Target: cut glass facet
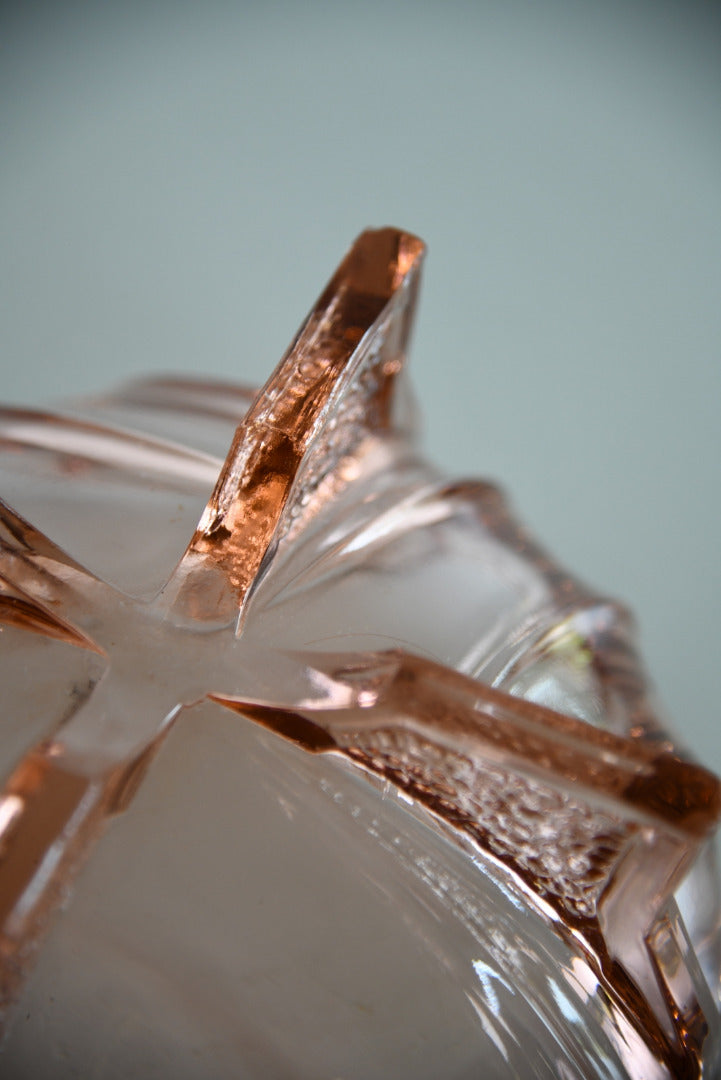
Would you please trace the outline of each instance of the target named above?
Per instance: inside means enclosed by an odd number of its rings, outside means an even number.
[[[403,374],[424,246],[407,233],[387,228],[360,235],[262,391],[190,380],[148,380],[55,414],[6,409],[0,413],[0,661],[3,665],[0,826],[0,950],[5,1076],[135,1075],[273,1077],[710,1077],[720,1068],[719,897],[712,839],[721,810],[718,781],[684,754],[656,716],[625,610],[574,582],[516,523],[499,491],[484,482],[451,482],[425,461],[417,449]]]

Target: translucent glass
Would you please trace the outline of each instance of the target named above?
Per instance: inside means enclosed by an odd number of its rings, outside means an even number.
[[[656,715],[624,608],[589,592],[552,561],[516,523],[499,491],[484,482],[451,482],[423,459],[413,436],[413,408],[402,376],[424,248],[417,238],[388,228],[359,237],[262,391],[202,382],[166,380],[133,384],[102,400],[75,403],[59,413],[1,412],[0,653],[3,684],[0,821],[0,953],[5,1036],[0,1063],[7,1075],[233,1077],[575,1077],[711,1077],[719,1067],[719,895],[712,840],[721,808],[718,781],[686,757]]]

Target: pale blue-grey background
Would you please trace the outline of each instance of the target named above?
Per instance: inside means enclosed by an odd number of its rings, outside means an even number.
[[[264,381],[343,249],[364,225],[394,223],[420,233],[431,246],[412,366],[433,455],[455,473],[487,475],[504,483],[543,542],[590,582],[628,600],[639,615],[647,658],[678,727],[704,761],[721,771],[718,695],[721,345],[721,24],[715,4],[642,2],[316,3],[205,3],[5,3],[0,11],[0,357],[4,399],[32,403],[102,387],[136,373],[173,370]]]

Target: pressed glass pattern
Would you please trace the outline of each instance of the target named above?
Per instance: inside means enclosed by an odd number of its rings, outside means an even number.
[[[0,616],[4,692],[0,818],[0,970],[7,1074],[72,1076],[81,1063],[90,1075],[428,1077],[708,1077],[719,1068],[719,901],[712,838],[721,810],[718,781],[683,752],[656,715],[626,610],[572,580],[518,525],[500,491],[483,481],[450,481],[424,460],[416,444],[404,370],[424,250],[419,239],[391,228],[360,235],[262,391],[191,380],[149,380],[57,412],[1,411]]]

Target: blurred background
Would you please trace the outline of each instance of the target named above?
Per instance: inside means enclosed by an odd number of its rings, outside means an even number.
[[[678,730],[703,761],[721,772],[719,681],[721,405],[721,20],[717,4],[652,2],[505,2],[221,3],[10,3],[0,6],[0,368],[4,400],[32,404],[102,389],[133,375],[174,371],[263,383],[347,245],[365,225],[398,224],[425,237],[430,249],[412,363],[430,453],[453,474],[490,476],[508,489],[525,519],[553,552],[588,582],[629,602],[639,618],[646,657]]]

